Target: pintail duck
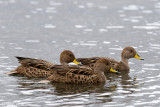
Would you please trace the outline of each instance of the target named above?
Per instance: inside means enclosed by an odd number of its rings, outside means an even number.
[[[44,60],[38,59],[29,58],[23,57],[17,57],[19,56],[16,57],[21,65],[19,66],[14,70],[6,74],[10,75],[13,74],[18,74],[29,77],[47,77],[51,75],[52,73],[53,72],[49,72],[51,67],[53,67],[55,64],[49,62]],[[60,63],[65,66],[69,64],[67,63],[74,62],[76,64],[81,64],[78,62],[77,61],[74,55],[71,51],[67,50],[64,50],[60,55]]]
[[[141,60],[145,60],[139,56],[136,51],[133,47],[127,46],[129,47],[125,47],[122,52],[121,55],[121,61],[119,62],[113,59],[107,58],[112,64],[113,69],[117,70],[118,71],[129,71],[130,69],[128,62],[129,59],[132,58],[136,58]],[[90,58],[78,58],[76,59],[84,65],[82,66],[86,66],[92,68],[93,68],[93,67],[97,60],[101,58],[102,57],[94,57]]]
[[[82,68],[78,66],[75,67],[71,66],[59,66],[59,68],[55,66],[51,69],[54,71],[52,75],[46,80],[42,80],[41,82],[53,82],[68,83],[79,84],[96,83],[104,83],[106,82],[106,78],[104,74],[104,72],[110,71],[115,73],[119,73],[118,72],[112,69],[110,61],[107,59],[101,58],[103,59],[100,59],[96,62],[94,66],[94,70],[89,68]]]

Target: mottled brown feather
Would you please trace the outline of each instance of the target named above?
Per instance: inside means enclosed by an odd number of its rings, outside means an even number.
[[[79,84],[96,83],[105,82],[106,80],[105,75],[104,77],[104,72],[109,71],[111,67],[111,66],[110,62],[106,59],[100,59],[96,62],[94,70],[89,68],[84,67],[72,66],[60,66],[56,67],[55,65],[52,69],[55,71],[53,73],[47,80],[54,82],[59,82],[68,83]]]

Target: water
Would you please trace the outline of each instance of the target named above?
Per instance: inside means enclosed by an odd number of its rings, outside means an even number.
[[[10,106],[19,107],[27,106],[42,107],[46,106],[50,107],[55,106],[102,106],[113,107],[117,106],[122,107],[143,107],[141,106],[150,107],[158,107],[160,104],[160,71],[159,73],[160,65],[159,58],[160,60],[160,30],[159,32],[160,24],[160,4],[159,0],[113,0],[109,1],[103,0],[98,1],[96,0],[50,0],[46,1],[42,0],[0,0],[0,87],[0,105],[10,107]],[[118,76],[114,75],[106,75],[107,79],[107,83],[104,85],[81,85],[51,84],[38,84],[39,79],[31,79],[24,77],[9,76],[4,73],[14,69],[19,65],[14,56],[21,56],[44,59],[55,63],[59,63],[59,55],[65,48],[73,51],[76,57],[108,56],[120,61],[121,50],[127,46],[131,46],[135,47],[141,57],[142,57],[146,60],[142,61],[135,59],[130,59],[129,62],[131,70]]]

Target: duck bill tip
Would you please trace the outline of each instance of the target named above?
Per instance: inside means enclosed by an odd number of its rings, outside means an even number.
[[[140,60],[144,60],[144,58],[142,58],[137,54],[133,57]]]

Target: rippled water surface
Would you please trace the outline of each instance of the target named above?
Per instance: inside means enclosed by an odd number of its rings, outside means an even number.
[[[0,0],[0,94],[0,105],[10,107],[10,106],[19,107],[27,106],[42,107],[65,106],[93,106],[98,107],[102,106],[113,107],[135,107],[133,106],[140,107],[144,106],[147,107],[158,107],[160,104],[160,47],[160,0],[81,0]],[[122,73],[118,76],[114,75],[106,75],[107,79],[107,83],[104,85],[77,85],[55,84],[38,84],[39,79],[30,79],[25,77],[13,76],[9,76],[4,74],[14,69],[19,65],[17,59],[13,56],[21,56],[44,59],[55,63],[59,63],[59,55],[65,48],[73,51],[76,57],[83,57],[104,56],[113,58],[120,61],[121,50],[127,46],[131,46],[135,47],[140,56],[146,60],[142,61],[135,59],[130,59],[129,62],[131,71]]]

